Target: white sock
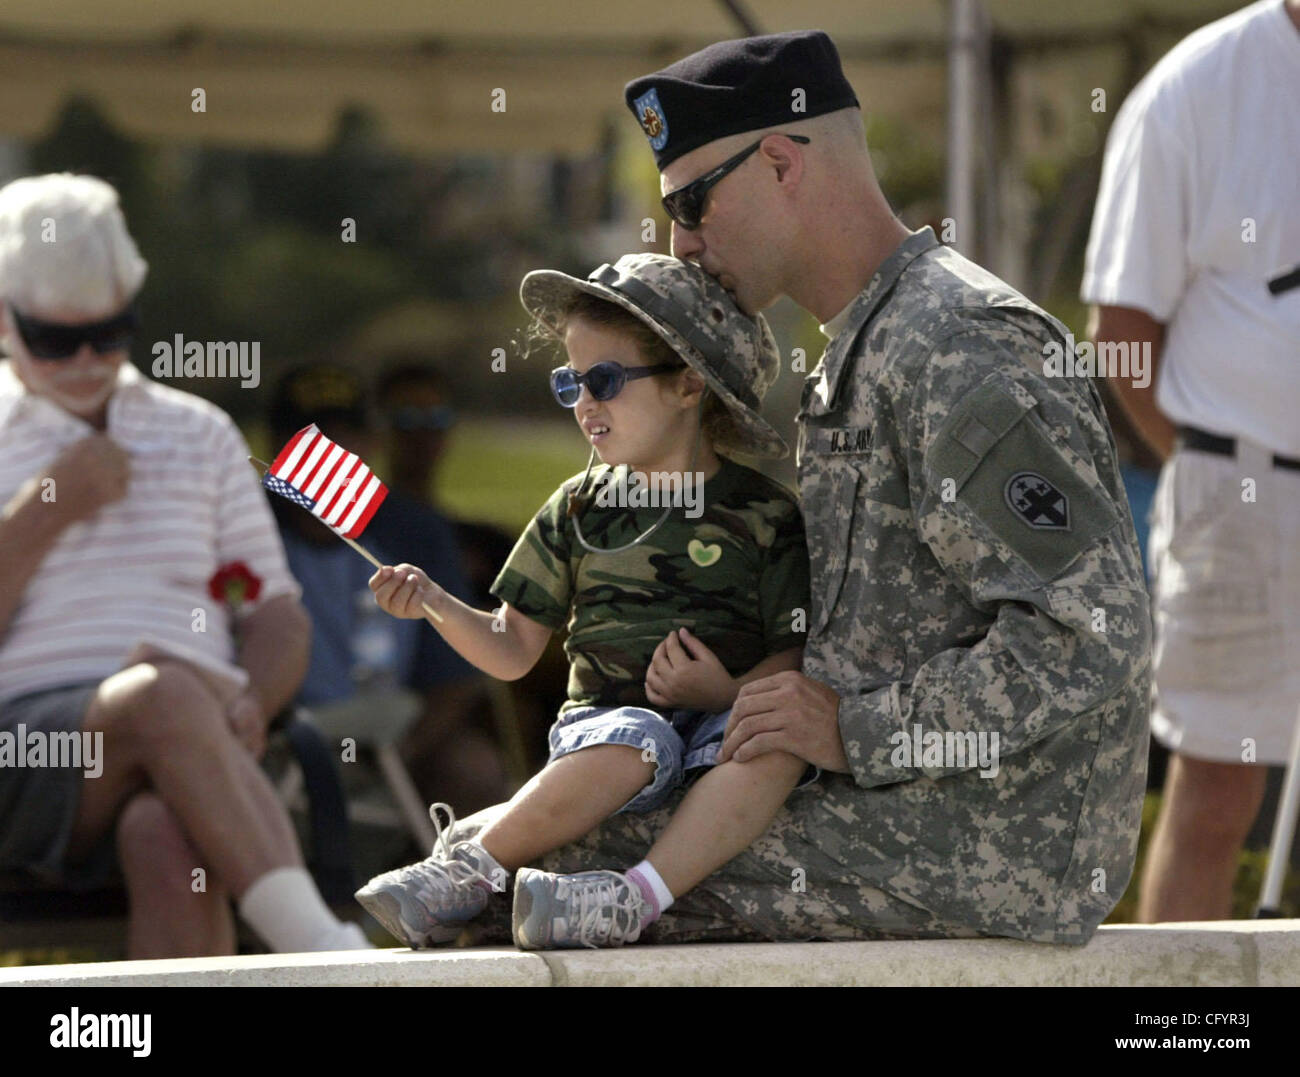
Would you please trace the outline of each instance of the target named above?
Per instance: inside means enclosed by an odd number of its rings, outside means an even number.
[[[303,867],[284,867],[268,872],[254,881],[238,902],[239,914],[273,951],[282,953],[367,948],[371,946],[356,924],[345,924],[338,920],[323,901],[309,873]]]
[[[337,927],[329,938],[322,940],[318,940],[318,945],[313,948],[317,951],[349,951],[375,948],[366,935],[360,925],[354,922],[339,922]]]
[[[665,911],[674,903],[674,897],[652,864],[647,860],[643,860],[630,870],[637,872],[650,886],[654,893],[655,900],[658,906],[657,912],[661,915]]]

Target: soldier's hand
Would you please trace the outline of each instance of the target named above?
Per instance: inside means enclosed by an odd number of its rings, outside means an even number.
[[[103,507],[124,497],[127,492],[130,473],[130,461],[127,451],[105,434],[96,432],[64,448],[50,466],[49,477],[54,480],[54,502],[68,524],[91,518]]]
[[[732,758],[742,762],[771,751],[785,751],[827,771],[844,773],[850,771],[838,725],[839,696],[826,685],[795,671],[785,671],[746,684],[740,690],[731,713],[718,759],[720,763]]]
[[[418,567],[404,563],[396,566],[384,566],[375,572],[369,580],[369,584],[378,605],[388,613],[399,618],[410,619],[421,618],[425,616],[422,604],[426,604],[437,612],[446,593]]]
[[[684,628],[669,633],[655,650],[645,681],[647,698],[657,706],[688,708],[709,711],[725,711],[737,696],[737,684],[713,652]]]

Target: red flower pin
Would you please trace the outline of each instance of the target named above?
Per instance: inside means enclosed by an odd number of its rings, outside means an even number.
[[[208,588],[209,592],[214,599],[227,603],[233,609],[237,610],[243,601],[255,601],[261,589],[262,580],[250,570],[244,562],[239,561],[226,564],[218,568],[209,581]]]

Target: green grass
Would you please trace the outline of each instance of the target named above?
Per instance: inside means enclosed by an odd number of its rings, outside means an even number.
[[[585,468],[587,449],[583,436],[572,421],[528,419],[464,419],[453,430],[437,481],[436,495],[438,504],[451,514],[466,519],[496,523],[518,535],[563,480]]]
[[[0,968],[36,965],[59,964],[70,964],[111,960],[122,955],[108,956],[91,945],[78,947],[58,947],[24,950],[0,951]]]
[[[448,513],[467,520],[498,524],[514,535],[519,534],[563,480],[585,468],[588,450],[581,432],[571,419],[503,418],[462,418],[449,434],[435,489],[437,504]],[[271,443],[265,427],[251,423],[244,431],[254,455],[269,461],[280,447]],[[387,474],[387,462],[381,452],[366,460],[382,480]]]

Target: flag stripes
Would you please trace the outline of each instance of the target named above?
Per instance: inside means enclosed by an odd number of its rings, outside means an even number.
[[[343,537],[354,539],[360,535],[387,494],[387,488],[355,454],[347,451],[326,437],[312,424],[295,434],[275,458],[263,479],[267,488],[302,505]]]

